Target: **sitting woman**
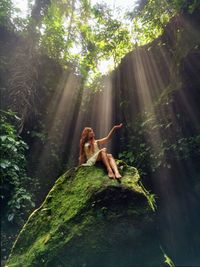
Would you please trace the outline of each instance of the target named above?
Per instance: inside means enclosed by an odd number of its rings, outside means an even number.
[[[81,135],[80,144],[80,149],[79,164],[85,166],[90,166],[94,165],[97,161],[102,161],[107,169],[109,178],[114,179],[120,179],[121,177],[120,173],[119,172],[115,161],[112,155],[107,153],[107,148],[99,149],[99,145],[102,145],[108,142],[110,139],[115,130],[121,128],[123,124],[119,124],[119,125],[114,126],[109,133],[107,137],[100,139],[96,140],[94,139],[95,135],[93,129],[89,127],[85,127]]]

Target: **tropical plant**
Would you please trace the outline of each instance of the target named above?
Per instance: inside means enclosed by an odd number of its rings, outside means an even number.
[[[8,30],[11,26],[12,25],[11,20],[11,15],[13,10],[12,1],[10,0],[4,0],[0,2],[0,24],[1,28],[2,26],[8,28]]]
[[[27,144],[17,135],[16,124],[20,119],[16,115],[16,114],[10,111],[1,111],[1,117],[0,136],[1,144],[0,148],[1,158],[0,162],[1,172],[1,195],[0,195],[2,206],[4,212],[7,216],[8,221],[18,220],[24,215],[25,209],[30,210],[34,205],[31,194],[26,187],[31,180],[27,175],[26,168],[26,162],[25,153],[28,148]]]

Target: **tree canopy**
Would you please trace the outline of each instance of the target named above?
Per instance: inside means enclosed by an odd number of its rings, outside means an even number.
[[[27,30],[33,39],[33,33],[35,37],[35,46],[42,52],[66,66],[70,64],[76,72],[83,76],[86,80],[90,82],[101,75],[100,66],[103,61],[109,61],[111,69],[117,66],[123,57],[137,46],[146,44],[156,38],[163,33],[164,28],[169,20],[178,12],[184,11],[186,9],[192,13],[195,8],[198,4],[198,1],[166,1],[150,0],[148,1],[140,0],[132,11],[127,12],[123,14],[116,17],[112,9],[104,3],[98,3],[93,6],[89,0],[82,0],[36,1],[30,9],[29,15],[25,18],[21,18],[17,16],[17,11],[13,6],[11,0],[4,0],[1,4],[1,9],[0,20],[2,25],[11,25],[14,30],[26,36]]]

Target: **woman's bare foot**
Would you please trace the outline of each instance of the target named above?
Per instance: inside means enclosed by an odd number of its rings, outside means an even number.
[[[108,177],[111,179],[115,179],[115,176],[113,172],[108,172]]]
[[[122,178],[122,177],[118,172],[115,176],[117,180],[118,179]]]

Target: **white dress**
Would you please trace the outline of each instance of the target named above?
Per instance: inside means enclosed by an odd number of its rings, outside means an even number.
[[[84,146],[84,150],[86,155],[87,160],[86,163],[82,164],[82,166],[93,166],[95,164],[99,154],[100,153],[102,149],[100,150],[98,146],[97,141],[94,141],[94,152],[90,151],[89,148],[90,145],[87,141]]]

